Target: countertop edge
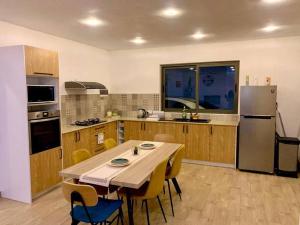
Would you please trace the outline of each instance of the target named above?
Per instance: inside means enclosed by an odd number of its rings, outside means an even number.
[[[188,124],[201,125],[206,125],[225,126],[231,126],[236,127],[239,125],[239,121],[226,121],[216,120],[212,120],[208,123],[190,122],[175,121],[169,120],[159,121],[161,120],[149,120],[141,118],[135,118],[121,117],[119,118],[108,118],[104,119],[107,121],[101,123],[88,126],[84,126],[68,125],[62,126],[61,131],[62,134],[70,133],[76,131],[90,128],[101,125],[107,124],[112,122],[125,121],[132,121],[149,122],[170,123]]]

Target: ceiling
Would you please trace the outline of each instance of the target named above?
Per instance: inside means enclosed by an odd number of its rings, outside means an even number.
[[[91,45],[108,50],[129,49],[168,46],[213,42],[241,40],[300,35],[300,0],[289,0],[276,4],[266,4],[259,0],[133,0],[21,0],[0,0],[0,20],[5,21],[40,31]],[[157,12],[167,7],[175,7],[183,11],[181,16],[174,18],[166,18],[159,16]],[[79,20],[89,16],[95,16],[105,21],[105,25],[96,27],[89,27],[78,22]],[[269,33],[263,32],[259,29],[271,23],[281,25],[282,29]],[[194,40],[189,36],[197,31],[205,32],[208,36],[200,40]],[[141,36],[148,41],[140,46],[128,41],[137,36]]]

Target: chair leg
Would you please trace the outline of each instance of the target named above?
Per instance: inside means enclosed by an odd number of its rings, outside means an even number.
[[[122,207],[120,207],[119,212],[119,217],[121,221],[121,225],[124,225],[123,216],[124,218],[123,213]]]
[[[163,192],[165,195],[165,186],[163,186]]]
[[[75,225],[79,224],[79,221],[78,221],[74,219],[72,219],[72,221],[71,225]]]
[[[162,206],[159,196],[157,196],[158,201],[163,215],[165,221],[167,224],[167,220]]]
[[[169,180],[167,180],[168,186],[169,195],[171,204],[172,212],[173,218],[174,216],[174,211],[172,197],[170,186],[170,184]]]
[[[176,190],[176,191],[179,195],[181,200],[181,193],[182,193],[179,185],[176,178],[172,178],[172,181]]]
[[[148,204],[147,200],[145,200],[146,210],[147,217],[147,221],[148,225],[150,225],[149,214]]]

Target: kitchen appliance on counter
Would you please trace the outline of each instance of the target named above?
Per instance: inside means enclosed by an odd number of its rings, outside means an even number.
[[[31,104],[37,104],[46,103],[55,102],[55,86],[53,85],[27,85],[27,91],[28,103]]]
[[[145,109],[141,108],[139,110],[138,108],[137,117],[138,118],[146,118],[148,115],[149,114]]]
[[[61,146],[60,122],[60,110],[54,110],[52,111],[47,111],[29,112],[28,114],[29,132],[30,154],[34,154],[57,147]]]
[[[275,126],[277,87],[275,86],[241,86],[240,95],[240,116],[239,141],[238,164],[238,169],[253,171],[270,173],[274,172],[275,141]]]
[[[107,121],[102,121],[98,118],[88,118],[90,119],[79,121],[80,120],[75,121],[75,123],[71,125],[84,126],[88,126],[101,123],[106,122]]]

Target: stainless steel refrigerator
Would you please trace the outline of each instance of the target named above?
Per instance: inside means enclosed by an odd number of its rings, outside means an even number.
[[[277,87],[275,86],[242,86],[240,92],[240,117],[239,140],[238,169],[245,170],[272,173],[274,172],[275,138],[276,105]]]

